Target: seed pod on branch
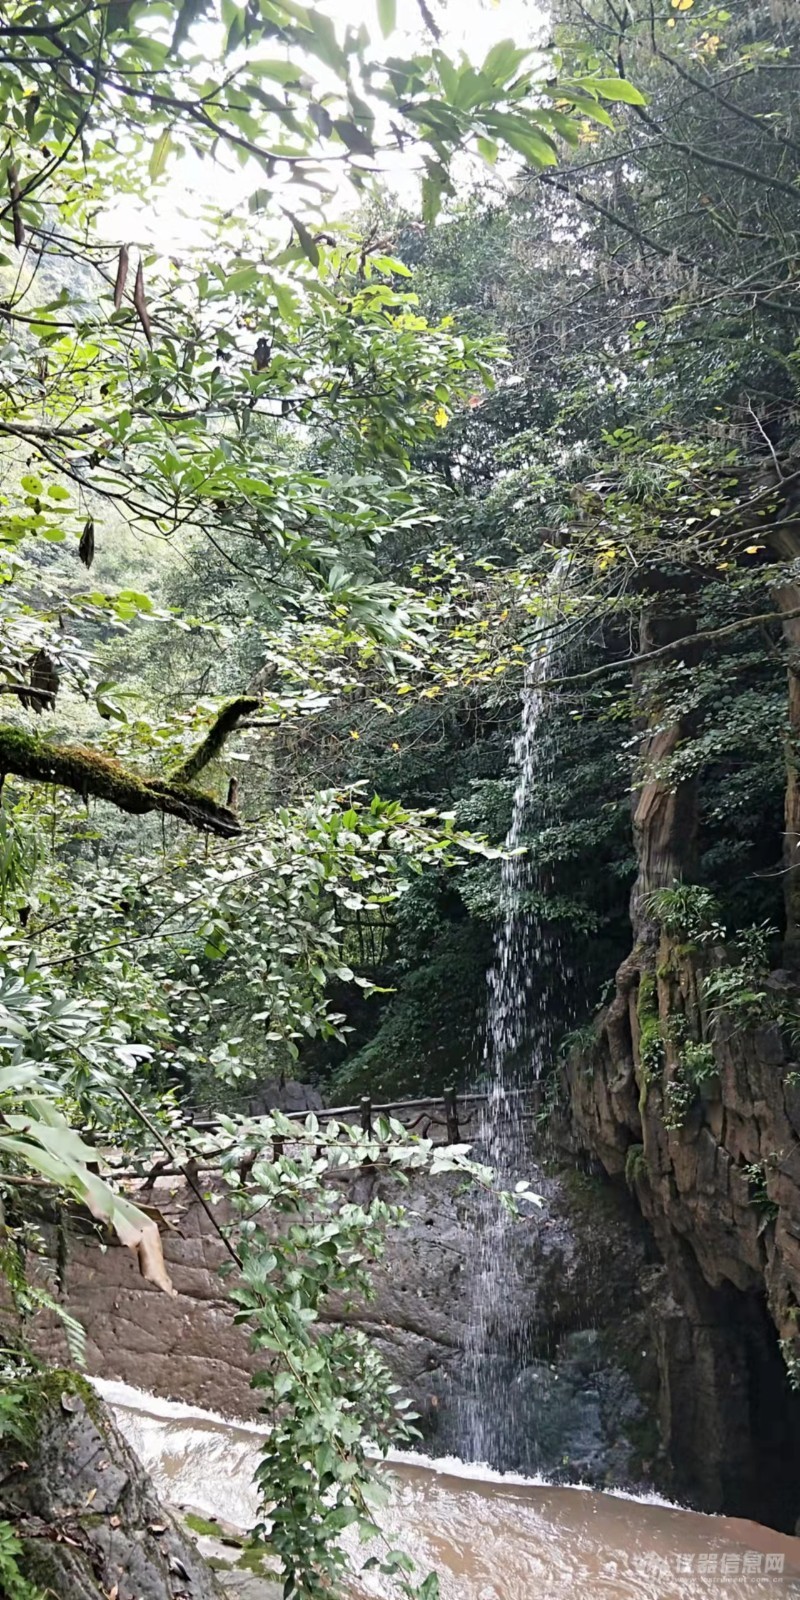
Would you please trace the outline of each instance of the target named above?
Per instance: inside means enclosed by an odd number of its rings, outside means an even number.
[[[24,227],[21,212],[21,193],[16,162],[12,160],[8,166],[8,184],[12,214],[14,242],[18,249],[23,245],[25,237]]]
[[[78,550],[79,558],[87,569],[91,567],[94,557],[95,549],[94,526],[94,520],[90,517],[86,522],[79,543]]]
[[[29,664],[29,673],[30,691],[20,693],[20,701],[39,715],[46,710],[54,711],[56,698],[60,682],[59,675],[49,654],[44,648],[40,648],[32,657]]]
[[[129,259],[128,248],[124,245],[120,247],[114,291],[114,306],[116,310],[120,308],[127,280]]]
[[[152,348],[153,342],[151,325],[146,300],[144,284],[143,265],[140,257],[137,269],[133,299],[133,303],[149,346]]]
[[[268,337],[263,336],[258,339],[253,357],[252,370],[255,372],[266,371],[270,364],[272,348],[271,341]]]

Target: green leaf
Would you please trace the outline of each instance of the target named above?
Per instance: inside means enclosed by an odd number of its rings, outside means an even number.
[[[645,95],[626,79],[620,78],[591,78],[582,80],[584,86],[593,90],[604,99],[635,105],[643,105],[647,103]]]
[[[387,38],[395,29],[397,20],[396,9],[396,0],[376,0],[377,6],[378,21],[383,37]]]
[[[331,19],[317,10],[305,12],[310,24],[310,32],[303,41],[305,48],[315,55],[336,72],[345,75],[347,68],[346,58],[337,40],[335,28]]]
[[[515,76],[521,63],[531,54],[530,47],[517,47],[510,38],[498,42],[490,49],[481,68],[481,75],[494,84],[503,85]]]
[[[225,278],[224,288],[226,293],[236,295],[244,293],[255,286],[259,282],[260,273],[258,267],[250,266],[237,269]]]
[[[248,61],[248,74],[258,77],[266,76],[286,86],[299,84],[304,76],[301,67],[290,61],[282,61],[278,59],[253,59]]]
[[[423,221],[428,224],[432,224],[436,220],[441,204],[441,197],[447,182],[447,173],[442,169],[429,164],[428,169],[422,180],[422,209]]]
[[[509,113],[486,113],[483,119],[486,127],[514,150],[521,154],[532,166],[548,166],[556,164],[558,156],[555,144],[536,124],[533,118]]]
[[[165,167],[172,145],[171,131],[167,129],[162,134],[153,147],[148,168],[150,179],[155,182],[161,175]]]
[[[453,102],[458,92],[459,72],[454,63],[438,48],[433,54],[433,59],[443,88],[448,101]]]
[[[318,266],[320,262],[320,253],[317,245],[306,226],[293,212],[285,211],[285,215],[289,218],[297,235],[302,251],[314,267]]]
[[[348,119],[339,118],[333,121],[333,128],[352,154],[361,154],[372,157],[375,155],[375,148],[370,138],[353,122]]]

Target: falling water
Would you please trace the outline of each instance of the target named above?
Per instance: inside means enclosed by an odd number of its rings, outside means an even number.
[[[531,1112],[531,1098],[523,1093],[538,1082],[554,1051],[555,1017],[561,1014],[568,975],[559,939],[550,922],[537,915],[537,901],[544,887],[542,877],[523,847],[534,795],[546,789],[553,758],[550,743],[539,738],[548,695],[542,684],[551,677],[559,634],[553,623],[567,575],[567,557],[559,559],[548,584],[550,604],[541,618],[525,677],[521,723],[514,747],[513,763],[517,776],[501,874],[502,921],[496,934],[494,962],[487,976],[488,1000],[483,1063],[488,1095],[480,1145],[506,1188],[531,1177],[531,1161],[526,1149],[526,1114]],[[503,1327],[503,1311],[516,1305],[517,1269],[512,1241],[515,1220],[489,1196],[483,1210],[466,1353],[466,1399],[462,1405],[462,1452],[469,1458],[506,1470],[517,1462],[518,1410],[511,1377],[525,1362],[526,1329]]]

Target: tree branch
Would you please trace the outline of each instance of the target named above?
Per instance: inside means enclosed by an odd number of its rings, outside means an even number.
[[[16,727],[3,724],[0,728],[0,774],[11,774],[29,781],[58,785],[73,790],[86,799],[90,796],[106,800],[124,812],[139,815],[155,812],[174,816],[193,827],[226,837],[233,837],[241,832],[241,821],[231,809],[176,777],[169,780],[143,777],[127,769],[115,760],[87,747],[53,745]]]
[[[586,682],[628,667],[634,667],[662,658],[683,647],[701,642],[716,641],[768,622],[789,620],[800,617],[800,606],[787,610],[766,612],[752,615],[717,628],[700,631],[679,638],[650,651],[629,656],[618,661],[604,663],[581,673],[563,677],[542,679],[535,687],[543,690]]]
[[[243,717],[261,708],[261,696],[243,695],[227,703],[222,709],[203,740],[172,775],[172,783],[186,784],[195,778],[218,754],[226,739]]]

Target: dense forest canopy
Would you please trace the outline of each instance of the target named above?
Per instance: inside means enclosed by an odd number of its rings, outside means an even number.
[[[158,1150],[188,1158],[191,1111],[245,1112],[265,1080],[311,1076],[332,1103],[416,1093],[479,1075],[484,981],[501,902],[499,859],[514,781],[510,759],[528,662],[549,642],[541,785],[528,821],[526,911],[556,930],[570,977],[550,1027],[552,1059],[590,1022],[631,943],[629,905],[644,814],[663,817],[657,853],[635,880],[634,931],[643,942],[666,917],[687,937],[735,939],[754,986],[778,954],[794,962],[799,921],[797,727],[800,255],[799,17],[788,0],[561,1],[536,44],[500,39],[480,63],[447,55],[446,15],[421,4],[411,54],[393,55],[399,12],[385,0],[360,28],[338,26],[335,7],[130,0],[126,3],[5,5],[0,25],[5,141],[0,159],[0,695],[1,1092],[5,1262],[26,1249],[25,1182],[53,1184],[114,1226],[150,1276],[165,1283],[156,1228],[95,1163],[110,1142],[146,1167]],[[362,1235],[378,1250],[380,1215],[352,1219],[323,1269],[337,1202],[317,1171],[318,1236],[305,1238],[310,1316],[280,1321],[296,1257],[275,1260],[264,1238],[230,1248],[251,1274],[243,1305],[274,1355],[275,1398],[292,1397],[296,1424],[276,1434],[264,1477],[286,1506],[281,1554],[290,1583],[317,1594],[337,1575],[329,1534],[362,1514],[363,1430],[389,1434],[394,1411],[369,1352],[358,1347],[362,1432],[346,1434],[354,1343],[331,1349],[322,1376],[306,1325]],[[229,172],[234,206],[203,202],[179,251],[117,235],[119,217],[161,215],[173,185],[209,164]],[[259,1134],[231,1120],[226,1136],[278,1210],[303,1214],[320,1134],[313,1126],[299,1159],[253,1166]],[[319,1453],[314,1495],[299,1509],[293,1463],[302,1447]],[[400,201],[383,178],[397,168],[420,179],[419,206]],[[36,1300],[13,1262],[7,1269],[26,1314]]]

